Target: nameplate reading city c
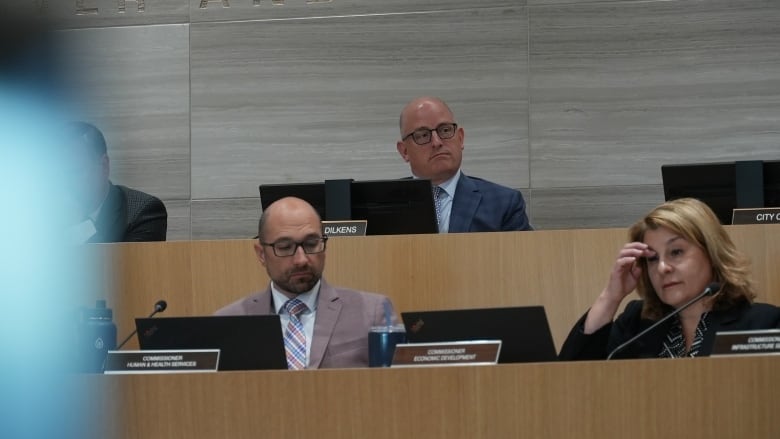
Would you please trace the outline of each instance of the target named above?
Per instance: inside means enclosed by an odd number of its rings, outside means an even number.
[[[409,343],[396,345],[395,353],[391,367],[437,366],[448,365],[489,365],[497,363],[501,347],[501,340],[479,340],[477,341],[466,341],[431,343]]]
[[[767,330],[733,331],[725,332],[717,332],[715,338],[712,356],[739,355],[751,354],[754,355],[780,354],[780,329],[770,329]]]
[[[338,236],[366,236],[367,224],[367,220],[345,220],[341,221],[323,221],[323,233],[329,237]]]
[[[766,208],[745,208],[733,209],[732,224],[736,225],[757,224],[780,224],[780,207],[770,207]]]
[[[104,374],[142,374],[175,373],[216,372],[219,360],[220,349],[207,349],[203,350],[164,350],[108,351],[104,367]]]

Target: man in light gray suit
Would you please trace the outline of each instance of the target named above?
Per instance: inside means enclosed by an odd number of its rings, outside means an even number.
[[[274,202],[262,213],[258,228],[258,241],[253,245],[259,261],[265,268],[271,280],[270,285],[265,291],[244,298],[217,311],[216,315],[256,315],[279,314],[282,322],[289,369],[368,367],[368,336],[371,326],[384,326],[388,315],[393,325],[398,321],[390,301],[386,296],[331,286],[321,277],[324,268],[327,237],[323,235],[321,220],[316,211],[305,200],[289,197]]]

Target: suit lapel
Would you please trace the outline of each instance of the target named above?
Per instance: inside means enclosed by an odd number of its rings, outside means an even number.
[[[311,348],[310,355],[309,368],[319,368],[328,345],[333,335],[335,326],[342,308],[342,304],[335,289],[328,284],[323,279],[321,283],[318,299],[313,338]]]
[[[273,298],[271,293],[270,284],[267,289],[252,299],[246,306],[247,314],[252,315],[261,315],[276,314],[275,308],[273,305]]]
[[[450,215],[449,232],[469,232],[472,220],[482,199],[482,195],[469,177],[461,173],[456,189],[455,194],[452,194],[453,198],[452,210]]]

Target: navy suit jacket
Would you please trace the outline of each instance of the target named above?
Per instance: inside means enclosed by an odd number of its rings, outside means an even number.
[[[385,326],[385,306],[391,311],[393,325],[400,323],[390,301],[386,296],[331,286],[322,278],[318,298],[313,337],[311,343],[309,369],[331,368],[368,367],[368,335],[372,326]],[[276,314],[270,286],[264,291],[239,300],[217,311],[215,315],[263,315]]]
[[[592,360],[605,359],[611,351],[655,322],[640,318],[643,303],[640,299],[628,303],[623,313],[612,323],[608,324],[591,334],[584,334],[583,329],[587,313],[577,322],[564,343],[559,356],[559,360]],[[780,328],[780,308],[767,304],[760,303],[746,304],[735,308],[709,312],[709,320],[710,324],[704,336],[699,352],[699,356],[707,356],[711,354],[714,344],[715,334],[719,331],[732,331]],[[674,319],[670,319],[618,353],[612,358],[657,358]]]
[[[450,216],[449,233],[507,231],[533,230],[526,215],[526,206],[521,193],[513,189],[493,183],[483,179],[468,176],[461,173],[455,192]]]
[[[95,223],[96,233],[86,242],[95,243],[126,242],[165,241],[167,230],[167,211],[162,201],[151,195],[120,185],[111,184],[107,197]]]

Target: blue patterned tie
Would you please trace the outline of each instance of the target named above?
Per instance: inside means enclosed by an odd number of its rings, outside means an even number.
[[[443,191],[442,187],[437,186],[433,186],[433,196],[435,207],[436,213],[437,225],[440,229],[441,225],[441,220],[442,210],[441,201],[440,197]]]
[[[307,311],[308,307],[304,303],[298,299],[290,299],[285,303],[284,308],[288,313],[290,317],[285,333],[284,340],[288,369],[293,370],[300,370],[305,368],[306,364],[306,338],[303,326],[299,318],[300,314]]]

